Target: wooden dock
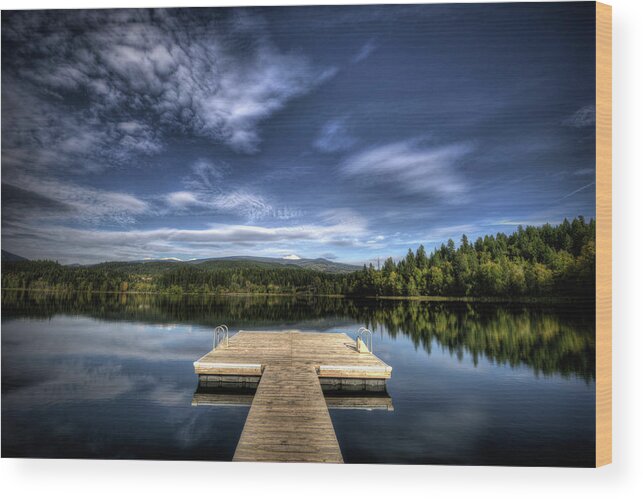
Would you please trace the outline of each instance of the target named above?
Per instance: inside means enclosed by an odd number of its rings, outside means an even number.
[[[233,459],[239,461],[306,462],[343,462],[342,457],[320,381],[333,388],[335,395],[329,399],[340,400],[336,390],[362,388],[366,390],[383,385],[390,378],[392,369],[370,352],[359,352],[353,339],[342,333],[302,333],[298,331],[276,332],[259,332],[241,331],[194,363],[195,371],[200,377],[200,386],[215,386],[229,384],[245,387],[258,384],[244,428]],[[238,397],[222,398],[224,402],[248,403],[250,397],[246,394]],[[196,405],[209,401],[206,394],[196,393]],[[345,405],[340,401],[337,406],[350,407],[350,403]],[[361,405],[368,406],[365,397]],[[217,397],[209,399],[211,404]]]

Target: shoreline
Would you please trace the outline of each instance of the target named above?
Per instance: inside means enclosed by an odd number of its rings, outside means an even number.
[[[591,296],[515,296],[511,297],[493,296],[390,296],[323,294],[291,293],[263,293],[241,292],[208,293],[202,292],[193,293],[188,292],[174,293],[154,291],[155,292],[131,291],[89,291],[19,288],[1,288],[2,291],[24,292],[58,294],[93,294],[116,295],[133,295],[168,296],[178,297],[185,296],[210,296],[217,297],[236,296],[241,297],[245,296],[286,297],[306,297],[310,298],[317,297],[350,299],[357,300],[361,299],[393,301],[442,302],[470,302],[493,303],[532,303],[536,304],[577,303],[583,303],[594,301]]]

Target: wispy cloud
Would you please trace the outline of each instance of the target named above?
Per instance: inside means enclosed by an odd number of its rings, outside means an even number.
[[[152,208],[148,202],[128,193],[104,190],[86,187],[67,182],[38,178],[27,175],[16,175],[3,183],[3,220],[15,219],[26,220],[55,220],[78,221],[88,223],[110,222],[121,224],[133,223],[136,216],[149,214]]]
[[[347,118],[342,117],[330,120],[323,125],[313,145],[316,149],[322,152],[331,153],[345,151],[351,148],[357,143],[357,139],[351,135],[347,123]]]
[[[582,128],[595,125],[596,119],[596,108],[594,104],[590,104],[583,107],[579,109],[571,115],[567,117],[562,121],[564,125],[576,128]]]
[[[538,226],[543,225],[548,222],[543,218],[534,218],[532,219],[505,219],[494,221],[489,224],[491,226],[510,226],[516,228],[519,226]],[[560,222],[557,218],[555,223]]]
[[[359,50],[355,54],[352,59],[352,63],[358,63],[366,59],[376,50],[377,46],[371,39],[361,46]]]
[[[458,241],[463,234],[470,234],[481,229],[480,227],[474,224],[460,224],[458,225],[454,225],[438,227],[432,229],[424,235],[422,239],[426,243],[440,243],[444,242],[449,238]]]
[[[245,187],[238,187],[226,180],[230,170],[228,165],[221,163],[214,163],[204,159],[200,159],[191,168],[191,174],[182,179],[185,190],[170,192],[164,196],[165,202],[172,208],[179,210],[188,210],[194,208],[211,211],[233,213],[244,216],[247,220],[252,222],[266,218],[273,218],[283,220],[301,217],[302,211],[283,206],[276,207],[262,195],[252,191]]]
[[[341,166],[341,172],[348,177],[358,177],[363,184],[379,184],[389,188],[396,186],[405,192],[413,194],[427,194],[440,196],[455,203],[469,189],[464,178],[458,171],[459,164],[474,148],[469,144],[429,145],[418,139],[413,139],[367,149],[348,158]]]
[[[197,208],[208,211],[230,213],[241,215],[249,222],[270,218],[285,220],[301,217],[303,211],[286,207],[276,208],[261,196],[242,189],[229,192],[206,193],[200,192],[180,191],[172,192],[166,195],[166,201],[173,208],[180,210],[186,210]]]
[[[573,172],[573,175],[578,176],[585,176],[594,175],[596,171],[595,168],[591,167],[593,168],[582,168],[578,169]]]
[[[459,242],[463,234],[470,236],[481,229],[481,224],[457,224],[453,225],[442,225],[433,227],[426,231],[415,232],[411,233],[399,233],[393,238],[389,238],[389,241],[381,240],[377,240],[381,247],[387,247],[391,245],[402,247],[415,247],[421,244],[429,246],[429,249],[434,246],[447,242],[448,239],[452,239],[456,242]]]
[[[591,182],[567,194],[559,199],[560,200],[566,199],[590,187],[596,184],[594,183],[596,182]]]

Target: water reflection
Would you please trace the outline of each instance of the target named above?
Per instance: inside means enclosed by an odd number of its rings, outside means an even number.
[[[527,365],[537,374],[574,376],[590,381],[595,379],[595,329],[593,303],[555,305],[404,301],[392,300],[362,300],[321,297],[290,297],[264,296],[240,297],[132,295],[98,294],[57,294],[2,291],[2,321],[14,318],[48,319],[58,314],[81,315],[103,320],[158,324],[168,327],[178,324],[198,325],[212,327],[223,322],[238,328],[298,327],[321,330],[356,323],[365,324],[375,331],[385,332],[392,337],[402,335],[429,354],[435,343],[462,361],[466,352],[476,366],[482,356],[492,362],[512,366]],[[151,355],[167,355],[166,345],[157,345],[158,349],[147,353]],[[181,356],[185,351],[180,348],[172,354]],[[109,348],[129,347],[120,343]]]
[[[388,393],[384,385],[375,390],[343,390],[323,389],[324,397],[329,409],[364,410],[370,411],[375,410],[394,411],[392,398]],[[251,407],[256,390],[256,386],[252,387],[245,384],[224,383],[216,387],[210,387],[199,384],[192,398],[192,406],[206,406],[227,407],[232,406]]]
[[[2,451],[4,456],[231,460],[246,418],[251,393],[223,393],[215,387],[198,387],[192,363],[212,346],[212,326],[224,322],[238,329],[294,329],[351,332],[366,324],[376,332],[375,353],[395,370],[385,393],[325,393],[345,462],[559,465],[591,466],[594,461],[595,395],[593,306],[517,305],[278,297],[173,297],[130,295],[67,295],[2,292]]]
[[[191,363],[211,340],[210,330],[182,325],[166,328],[127,322],[98,322],[88,317],[56,316],[45,322],[24,319],[2,322],[2,450],[4,456],[25,457],[176,459],[231,460],[248,408],[240,407],[194,409],[190,405],[195,381]]]

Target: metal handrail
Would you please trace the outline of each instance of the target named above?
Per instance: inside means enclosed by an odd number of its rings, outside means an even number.
[[[358,331],[357,338],[357,340],[362,339],[370,352],[371,353],[373,353],[373,335],[372,331],[365,327],[360,327]],[[366,340],[366,335],[368,335],[367,341],[364,341],[363,336]]]
[[[213,344],[213,349],[216,349],[221,342],[219,338],[225,339],[225,344],[227,348],[229,340],[229,330],[227,325],[223,324],[218,326],[214,329]]]

